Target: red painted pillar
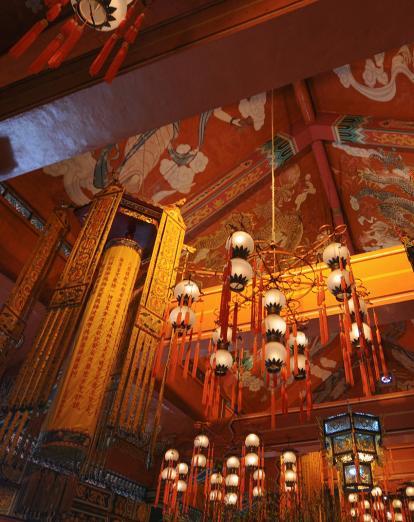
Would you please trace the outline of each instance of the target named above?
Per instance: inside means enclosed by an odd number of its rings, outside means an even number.
[[[320,139],[312,142],[312,148],[319,171],[323,187],[331,209],[334,225],[338,226],[346,224],[344,214],[333,175],[324,145]],[[315,114],[307,85],[304,80],[302,80],[294,83],[295,96],[306,125],[314,124],[315,118]],[[351,254],[354,252],[353,242],[347,230],[345,237]]]

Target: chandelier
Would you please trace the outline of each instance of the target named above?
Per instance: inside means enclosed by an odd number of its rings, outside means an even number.
[[[90,67],[89,71],[92,77],[98,75],[106,61],[113,55],[112,60],[105,74],[105,80],[110,83],[116,76],[126,57],[130,46],[135,42],[145,16],[139,0],[43,0],[44,6],[46,10],[45,17],[38,22],[10,49],[9,54],[14,58],[20,58],[35,42],[41,33],[52,23],[57,20],[67,6],[71,4],[73,14],[62,26],[56,37],[49,43],[29,66],[29,72],[35,75],[47,67],[54,69],[59,67],[75,47],[86,30],[93,30],[111,34]],[[143,1],[144,7],[148,3]]]

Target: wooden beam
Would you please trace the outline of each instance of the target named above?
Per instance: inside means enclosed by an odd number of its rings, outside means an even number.
[[[234,102],[251,95],[296,81],[411,41],[414,6],[411,0],[400,0],[396,10],[394,0],[347,0],[229,0],[225,2],[215,2],[203,10],[148,30],[142,34],[129,55],[121,74],[111,86],[89,78],[87,70],[92,58],[87,55],[66,63],[57,71],[47,72],[3,89],[0,98],[0,175],[4,179],[119,141],[133,135],[201,112],[210,108]],[[376,29],[387,26],[387,32]]]

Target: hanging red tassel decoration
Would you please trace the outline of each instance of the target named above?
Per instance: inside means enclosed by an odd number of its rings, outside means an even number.
[[[324,288],[324,281],[321,268],[320,273],[316,276],[317,288],[317,301],[319,312],[319,318],[320,338],[321,344],[324,345],[328,342],[329,335],[328,330],[328,326],[326,306],[326,300]]]
[[[375,326],[376,334],[376,338],[378,346],[380,358],[382,374],[385,376],[388,376],[388,370],[387,365],[385,359],[384,352],[382,344],[382,340],[380,331],[379,326],[377,314],[375,309],[373,309],[374,322]]]
[[[288,412],[288,403],[286,387],[287,375],[286,368],[283,368],[281,372],[281,380],[282,384],[281,389],[282,409],[282,414],[287,414]]]
[[[129,50],[130,45],[134,43],[137,37],[142,24],[143,23],[144,15],[142,12],[136,19],[133,25],[126,32],[122,45],[108,69],[104,77],[106,82],[111,83],[118,73],[120,68],[124,62],[126,57]]]
[[[201,312],[198,329],[197,339],[194,356],[193,363],[192,374],[192,378],[196,379],[198,366],[199,359],[200,345],[202,333],[202,327],[204,315],[204,310],[201,311]],[[211,344],[211,340],[210,338],[210,342]],[[209,352],[210,354],[210,349]]]
[[[277,379],[277,375],[275,374],[274,373],[272,381],[271,394],[271,428],[273,431],[276,427],[276,395]]]
[[[373,362],[374,364],[374,369],[375,377],[376,381],[379,381],[380,377],[380,373],[378,359],[376,351],[375,343],[373,341],[372,343],[371,350]],[[367,313],[367,323],[370,328],[371,328],[371,320],[370,315],[368,310]]]
[[[53,56],[49,59],[48,64],[50,68],[58,68],[67,57],[73,49],[81,37],[85,29],[85,25],[80,25],[72,18],[72,24],[69,29],[69,33],[66,39]]]
[[[256,284],[257,280],[256,263],[256,259],[254,259],[253,264],[253,276],[252,283],[251,304],[251,319],[250,330],[256,332]]]
[[[72,18],[63,25],[59,33],[48,45],[31,64],[28,69],[31,74],[36,74],[43,70],[52,56],[54,55],[61,46],[69,34],[72,23]]]
[[[55,20],[60,14],[63,6],[67,4],[70,0],[61,0],[60,2],[53,5],[47,12],[45,18],[37,22],[8,52],[13,58],[17,59],[27,51],[37,39],[42,32],[48,27],[49,23]]]
[[[289,342],[290,334],[290,329],[288,324],[287,324],[285,336],[285,345],[286,353],[285,368],[287,373],[287,377],[290,377],[291,373],[291,355]]]
[[[90,67],[89,72],[92,76],[96,76],[100,71],[120,38],[123,37],[128,23],[131,21],[132,17],[136,12],[137,4],[134,6],[128,9],[126,17],[120,24],[118,28],[113,32],[111,36],[105,43],[100,52],[97,56],[93,62]]]
[[[310,354],[309,348],[307,347],[305,351],[306,361],[306,392],[307,414],[307,419],[310,420],[311,413],[312,407],[312,400],[311,377]]]

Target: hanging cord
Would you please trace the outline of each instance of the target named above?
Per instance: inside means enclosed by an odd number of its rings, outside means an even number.
[[[275,244],[276,235],[275,226],[275,161],[274,138],[274,91],[272,88],[271,95],[271,134],[272,138],[271,143],[271,152],[272,150],[271,159],[271,170],[272,184],[271,188],[272,192],[272,243]]]

